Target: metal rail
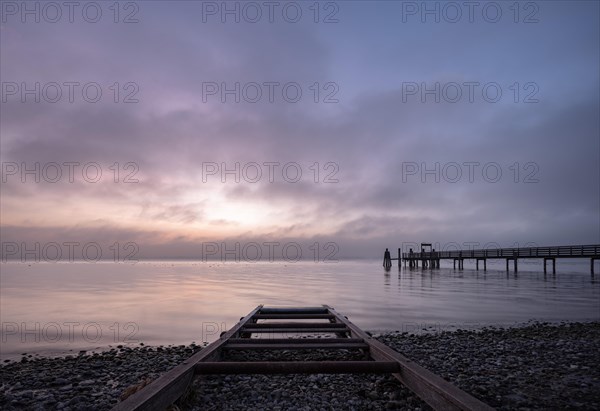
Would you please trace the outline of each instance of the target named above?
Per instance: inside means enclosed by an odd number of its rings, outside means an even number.
[[[163,410],[182,396],[195,375],[210,374],[265,374],[386,373],[391,374],[436,410],[494,410],[489,406],[371,337],[329,306],[300,308],[265,308],[261,304],[218,339],[184,362],[114,407],[112,411],[135,410]],[[226,361],[223,354],[231,350],[265,350],[360,349],[365,355],[365,361],[258,361],[236,362]],[[291,333],[295,335],[324,333],[338,335],[334,338],[252,338],[252,334],[266,333]],[[256,322],[270,319],[301,320],[317,318],[328,321],[318,323],[300,323]]]

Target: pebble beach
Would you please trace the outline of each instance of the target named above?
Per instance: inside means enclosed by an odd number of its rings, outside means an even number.
[[[600,322],[551,324],[534,323],[512,328],[484,328],[480,330],[415,334],[392,332],[375,336],[384,343],[498,410],[600,409]],[[0,367],[0,408],[4,410],[108,410],[124,397],[202,349],[198,344],[165,347],[125,346],[112,347],[106,351],[53,358],[24,354],[20,361],[5,361]],[[317,375],[274,375],[204,376],[197,378],[185,399],[173,409],[206,410],[236,410],[255,409],[278,410],[426,410],[431,409],[390,375]],[[356,354],[349,351],[337,353],[335,358],[325,352],[291,352],[240,352],[231,360],[276,359],[352,359]]]

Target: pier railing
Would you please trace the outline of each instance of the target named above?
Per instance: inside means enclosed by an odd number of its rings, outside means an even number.
[[[484,249],[460,250],[443,251],[402,253],[402,258],[407,260],[414,259],[465,259],[488,258],[512,258],[516,257],[521,258],[557,258],[555,257],[566,258],[600,257],[600,244],[594,245],[585,245],[542,247],[516,248]]]

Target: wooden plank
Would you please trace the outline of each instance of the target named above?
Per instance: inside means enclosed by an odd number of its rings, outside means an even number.
[[[331,319],[336,317],[330,314],[316,314],[308,313],[306,314],[257,314],[253,317],[256,319],[314,319]]]
[[[245,333],[287,333],[328,333],[333,334],[350,332],[350,329],[346,328],[338,328],[340,327],[333,328],[329,327],[325,328],[317,328],[313,327],[301,328],[296,327],[288,328],[290,327],[272,328],[264,328],[246,327],[240,332]]]
[[[329,312],[325,308],[321,307],[265,307],[260,310],[259,314],[326,314]]]
[[[268,361],[266,362],[201,362],[196,365],[195,370],[196,374],[330,374],[353,373],[393,373],[399,371],[399,365],[394,361],[383,362],[375,361],[290,361],[278,362]]]
[[[362,342],[357,343],[310,343],[308,344],[304,343],[296,344],[292,343],[282,344],[268,344],[262,343],[258,344],[246,343],[234,343],[223,346],[223,349],[230,350],[290,350],[313,349],[362,349],[369,348],[369,344]]]
[[[228,341],[229,344],[237,343],[270,344],[287,344],[285,343],[304,344],[319,343],[323,344],[348,343],[364,343],[364,340],[359,338],[230,338]]]
[[[138,411],[163,410],[176,401],[185,391],[192,380],[196,364],[201,361],[210,360],[214,359],[218,357],[219,351],[229,337],[233,336],[237,331],[259,311],[262,306],[261,304],[252,311],[237,324],[224,334],[217,340],[177,366],[164,374],[144,388],[132,395],[112,408],[113,411],[124,411],[129,410]]]
[[[396,361],[400,367],[400,371],[393,374],[396,378],[436,410],[493,410],[493,408],[455,386],[447,381],[415,363],[377,340],[371,337],[332,308],[325,306],[338,317],[338,320],[346,324],[352,331],[353,336],[363,338],[370,346],[371,357],[379,361]]]
[[[254,328],[258,329],[259,328],[267,329],[270,328],[333,328],[345,328],[345,325],[341,323],[321,322],[306,323],[294,322],[273,322],[271,323],[255,323],[249,324],[244,327],[245,329]]]

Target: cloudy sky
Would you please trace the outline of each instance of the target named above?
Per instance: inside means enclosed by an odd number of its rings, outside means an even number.
[[[176,1],[80,2],[71,8],[57,2],[1,2],[1,159],[2,163],[1,218],[3,243],[37,243],[93,242],[103,245],[136,243],[139,258],[200,258],[204,244],[297,243],[304,245],[335,243],[339,258],[379,257],[384,247],[396,248],[407,242],[472,243],[511,246],[600,243],[599,5],[596,1],[478,2],[469,6],[462,2],[345,1],[331,2],[225,2]]]

